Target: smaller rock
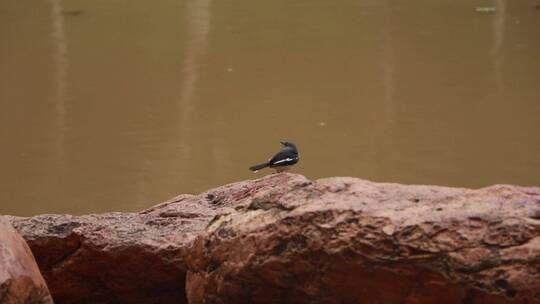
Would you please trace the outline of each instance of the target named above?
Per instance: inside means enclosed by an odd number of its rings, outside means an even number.
[[[23,303],[42,304],[53,303],[51,296],[30,250],[25,242],[4,217],[0,217],[0,304],[14,304]]]

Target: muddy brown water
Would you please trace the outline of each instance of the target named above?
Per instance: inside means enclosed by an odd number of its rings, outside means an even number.
[[[312,178],[331,176],[354,176],[376,181],[473,187],[502,183],[540,186],[540,13],[537,1],[478,0],[356,1],[299,0],[253,1],[172,0],[154,1],[132,0],[49,0],[37,1],[0,0],[0,214],[81,213],[140,210],[181,193],[197,193],[225,183],[262,176],[265,172],[254,175],[246,168],[270,156],[279,149],[279,140],[288,139],[298,144],[302,159],[294,171]]]

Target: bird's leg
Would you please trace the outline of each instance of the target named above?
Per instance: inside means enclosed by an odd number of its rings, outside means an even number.
[[[282,166],[280,167],[276,167],[276,169],[275,167],[276,173],[280,173],[289,171],[291,166]]]

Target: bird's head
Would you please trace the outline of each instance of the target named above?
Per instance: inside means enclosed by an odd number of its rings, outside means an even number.
[[[285,141],[280,141],[281,144],[285,147],[290,147],[296,149],[297,149],[296,145],[294,143]]]

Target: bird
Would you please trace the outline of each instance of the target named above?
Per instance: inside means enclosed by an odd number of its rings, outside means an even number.
[[[281,150],[270,159],[266,162],[256,165],[250,167],[249,169],[255,173],[264,168],[269,167],[275,169],[277,173],[288,171],[290,167],[294,165],[299,161],[299,157],[298,150],[295,144],[291,142],[283,141],[279,142],[284,146]]]

